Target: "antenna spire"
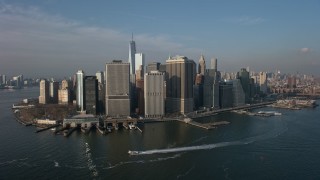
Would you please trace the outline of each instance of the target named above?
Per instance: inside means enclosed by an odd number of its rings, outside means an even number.
[[[133,31],[132,33],[132,42],[133,40]]]

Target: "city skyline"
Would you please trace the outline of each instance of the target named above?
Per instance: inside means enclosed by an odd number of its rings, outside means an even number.
[[[188,2],[182,3],[178,1],[168,2],[141,2],[137,3],[128,1],[91,3],[82,1],[78,3],[68,2],[46,1],[42,2],[34,1],[0,1],[0,73],[12,76],[18,72],[29,77],[56,77],[60,78],[74,74],[78,69],[82,69],[89,74],[94,74],[104,64],[114,59],[128,60],[128,44],[133,33],[137,48],[141,52],[146,54],[146,64],[156,61],[164,63],[168,56],[177,54],[184,55],[197,62],[202,53],[207,60],[213,57],[219,58],[219,70],[224,71],[237,71],[241,68],[249,66],[254,72],[264,71],[273,72],[278,69],[285,73],[296,72],[319,75],[319,37],[317,33],[320,28],[320,24],[317,19],[320,14],[318,10],[319,1],[283,1],[279,2],[275,1],[264,2],[246,1],[238,2],[234,1],[224,2],[220,1]],[[124,2],[128,6],[123,6]]]

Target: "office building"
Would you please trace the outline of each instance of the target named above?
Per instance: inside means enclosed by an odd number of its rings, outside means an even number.
[[[85,111],[85,107],[84,92],[84,77],[85,75],[83,71],[81,70],[79,70],[76,74],[76,105],[77,111],[83,112]]]
[[[265,95],[267,92],[267,73],[265,72],[260,72],[259,75],[260,75],[259,79],[260,79],[259,83],[260,87],[260,91],[262,91]]]
[[[167,75],[166,84],[166,111],[170,113],[174,113],[179,112],[183,114],[193,111],[193,87],[195,76],[194,71],[195,69],[193,60],[189,60],[187,57],[181,56],[177,56],[172,58],[170,57],[166,62],[166,71]]]
[[[97,114],[98,106],[98,81],[96,78],[96,76],[86,76],[84,80],[84,89],[85,109],[87,114]]]
[[[61,104],[69,104],[70,100],[70,93],[69,89],[59,89],[58,92],[58,103]]]
[[[233,105],[233,83],[228,83],[224,82],[219,84],[219,105],[221,108],[225,108],[232,107]]]
[[[58,94],[59,86],[59,82],[53,81],[54,82],[50,82],[49,92],[50,92],[49,96],[50,98],[50,102],[54,104],[58,103]]]
[[[204,75],[206,69],[206,65],[205,60],[203,55],[201,55],[199,60],[198,73],[199,74]]]
[[[151,62],[153,63],[149,63],[146,67],[146,73],[150,73],[151,71],[155,71],[159,70],[160,66],[160,63],[158,62]]]
[[[119,117],[124,116],[126,117],[130,115],[130,64],[128,63],[124,63],[120,60],[113,60],[112,62],[108,63],[106,63],[106,94],[105,92],[106,103],[105,112],[107,116],[115,117]]]
[[[165,82],[165,74],[164,72],[156,71],[152,71],[150,72],[145,74],[144,79],[144,93],[145,117],[148,118],[156,118],[163,117],[165,114],[165,85],[164,80]]]
[[[238,72],[238,79],[240,79],[241,85],[245,94],[245,99],[246,103],[250,103],[251,101],[251,92],[250,79],[249,72],[246,70],[248,69],[242,68],[240,72]]]
[[[136,82],[136,99],[137,103],[135,112],[140,115],[143,115],[144,113],[144,79],[137,79]]]
[[[128,61],[130,64],[130,74],[135,74],[135,60],[136,48],[135,41],[133,41],[133,36],[132,34],[132,39],[129,43],[129,57]]]
[[[140,70],[142,68],[143,73],[145,72],[144,67],[145,69],[145,55],[142,53],[136,53],[135,56],[135,71]],[[143,76],[142,74],[142,78],[143,80]]]
[[[103,84],[104,84],[105,80],[104,79],[104,72],[100,71],[97,71],[96,74],[96,78],[98,81],[98,83]]]
[[[233,79],[235,80],[230,80],[230,81],[233,85],[233,90],[232,88],[233,96],[233,106],[235,107],[245,105],[245,94],[242,87],[241,83],[239,79]]]
[[[43,80],[40,81],[40,89],[39,104],[45,104],[49,103],[49,82],[43,79]]]

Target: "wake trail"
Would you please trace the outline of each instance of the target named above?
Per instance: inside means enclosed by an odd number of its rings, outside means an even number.
[[[268,133],[262,135],[246,138],[239,140],[227,142],[223,142],[211,144],[207,144],[194,146],[180,147],[175,148],[159,149],[150,150],[142,151],[134,151],[138,153],[132,155],[141,155],[160,154],[169,153],[184,152],[188,151],[205,150],[209,150],[211,149],[224,147],[231,146],[245,145],[250,144],[254,142],[268,139],[277,137],[278,136],[283,133],[287,130],[287,129],[286,125],[285,127],[278,127],[274,130]]]

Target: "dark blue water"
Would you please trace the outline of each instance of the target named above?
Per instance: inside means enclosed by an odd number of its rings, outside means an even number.
[[[207,122],[217,120],[226,120],[232,123],[213,130],[205,130],[178,122],[158,123],[145,124],[142,128],[144,132],[126,130],[122,129],[105,136],[95,133],[85,135],[80,132],[75,132],[68,138],[58,135],[53,135],[51,130],[35,134],[35,127],[26,127],[16,122],[10,110],[12,104],[25,98],[36,97],[40,94],[38,88],[29,88],[20,90],[0,90],[0,179],[69,179],[73,178],[90,179],[105,179],[109,178],[116,179],[320,179],[320,112],[319,108],[296,111],[276,109],[284,115],[269,117],[257,117],[228,113],[201,120]],[[138,150],[149,154],[148,155],[130,156],[127,150]],[[164,150],[160,155],[156,149],[170,149],[175,152],[166,153]],[[90,148],[90,156],[86,150],[86,142]],[[94,177],[93,169],[99,174]],[[171,148],[179,148],[176,152]],[[264,110],[274,110],[269,107]]]

